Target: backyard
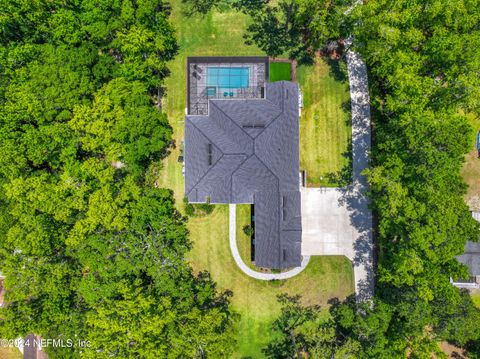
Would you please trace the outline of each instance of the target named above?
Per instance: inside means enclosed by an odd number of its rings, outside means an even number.
[[[252,279],[244,275],[237,267],[230,253],[228,237],[228,205],[216,205],[214,212],[205,217],[192,217],[188,222],[193,248],[189,256],[189,260],[195,271],[208,270],[217,283],[220,290],[229,289],[233,291],[232,306],[241,316],[238,328],[238,346],[234,357],[262,357],[261,349],[269,340],[272,334],[269,327],[279,312],[276,296],[284,292],[302,295],[304,303],[326,305],[328,300],[333,297],[344,298],[353,292],[353,275],[350,261],[343,257],[313,257],[306,270],[296,277],[286,281],[265,282]],[[163,102],[163,109],[167,113],[174,132],[175,147],[164,161],[157,184],[173,190],[180,210],[183,211],[182,200],[184,195],[182,165],[178,160],[183,134],[186,85],[186,56],[221,56],[263,55],[259,49],[253,46],[245,46],[242,34],[250,19],[240,14],[231,12],[221,13],[213,12],[203,18],[197,17],[186,20],[181,12],[181,0],[172,1],[172,20],[176,28],[180,51],[176,58],[168,65],[172,73],[166,81],[166,96]],[[343,167],[341,153],[345,152],[347,140],[335,145],[339,147],[334,149],[334,138],[341,137],[337,132],[345,134],[348,130],[342,109],[344,83],[338,80],[336,96],[327,95],[334,86],[335,81],[330,74],[327,63],[319,61],[314,68],[300,69],[306,105],[301,122],[301,142],[308,140],[308,146],[301,145],[302,161],[309,173],[315,173],[317,165],[321,165],[318,173],[334,172]],[[322,151],[332,167],[325,163],[323,157],[318,162],[311,154],[308,161],[303,161],[304,151],[318,151],[314,148],[324,146],[325,138],[315,138],[315,133],[329,137],[331,153]],[[241,230],[239,248],[244,258],[249,256],[248,238],[237,225],[237,233]],[[241,223],[249,221],[249,206],[239,206],[237,214]],[[308,123],[316,112],[316,123],[323,130],[308,134]],[[321,92],[315,87],[326,87]],[[332,124],[336,115],[338,124]],[[285,76],[285,67],[281,72]]]

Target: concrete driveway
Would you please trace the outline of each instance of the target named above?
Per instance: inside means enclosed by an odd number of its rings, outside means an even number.
[[[354,256],[353,243],[358,234],[351,222],[350,213],[346,205],[342,200],[344,192],[342,189],[334,188],[302,188],[302,255],[344,255],[348,258],[353,261]]]

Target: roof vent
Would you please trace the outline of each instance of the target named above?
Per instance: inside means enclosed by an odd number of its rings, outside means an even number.
[[[265,128],[265,125],[263,124],[246,124],[242,125],[242,128],[249,129],[256,129]]]
[[[208,165],[211,166],[212,164],[212,144],[210,143],[209,142],[207,146],[208,160]]]

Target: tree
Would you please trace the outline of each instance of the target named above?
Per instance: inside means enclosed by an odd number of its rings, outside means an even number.
[[[302,330],[308,324],[315,321],[318,316],[318,312],[319,308],[315,306],[309,307],[302,306],[300,302],[300,296],[289,296],[285,294],[278,296],[278,300],[282,307],[280,316],[273,322],[273,330],[279,334],[268,345],[264,350],[267,357],[274,358],[301,358],[308,350],[309,346]]]
[[[146,165],[155,159],[160,157],[171,140],[171,130],[165,115],[155,110],[151,105],[151,101],[146,87],[143,83],[136,81],[130,82],[123,78],[118,78],[104,85],[96,95],[92,105],[81,105],[74,108],[73,118],[70,122],[71,127],[82,134],[82,151],[94,154],[105,153],[105,160],[116,166],[129,166],[129,173],[136,173],[140,176],[146,169]]]
[[[351,31],[355,39],[353,46],[365,57],[370,71],[369,81],[375,117],[375,140],[373,148],[373,167],[368,171],[373,208],[378,221],[379,256],[377,297],[391,308],[393,315],[399,319],[391,322],[388,336],[417,356],[430,356],[436,351],[435,342],[440,339],[452,340],[462,345],[467,341],[478,339],[478,333],[471,330],[479,313],[465,298],[464,294],[450,284],[450,277],[463,277],[467,275],[466,268],[458,263],[455,257],[463,252],[466,240],[478,241],[478,225],[473,221],[463,198],[465,186],[459,174],[464,155],[468,151],[470,127],[464,111],[478,111],[478,72],[480,68],[478,47],[466,45],[471,41],[477,42],[480,34],[477,25],[480,15],[476,2],[457,1],[446,3],[435,0],[423,2],[391,1],[367,2],[352,11]],[[447,329],[447,321],[454,324],[465,340],[458,341],[455,334]]]
[[[221,9],[222,7],[229,6],[228,0],[182,0],[183,8],[184,11],[187,16],[201,15],[205,15],[213,9],[217,8]]]
[[[291,0],[281,0],[275,5],[260,1],[257,6],[251,6],[248,1],[240,1],[235,5],[255,19],[248,27],[245,36],[246,44],[255,44],[270,56],[275,57],[287,53],[290,59],[295,59],[301,64],[312,64],[317,51],[323,49],[330,40],[339,38],[341,30],[340,19],[341,12],[345,9],[343,1]]]

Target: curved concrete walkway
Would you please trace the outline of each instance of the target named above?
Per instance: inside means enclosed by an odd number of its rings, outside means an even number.
[[[250,277],[260,280],[282,280],[290,278],[295,276],[304,270],[310,260],[310,256],[303,256],[301,266],[285,272],[279,273],[264,273],[255,271],[248,267],[244,262],[240,256],[237,245],[236,236],[236,204],[229,204],[229,239],[231,251],[235,261],[238,266],[244,273]]]

